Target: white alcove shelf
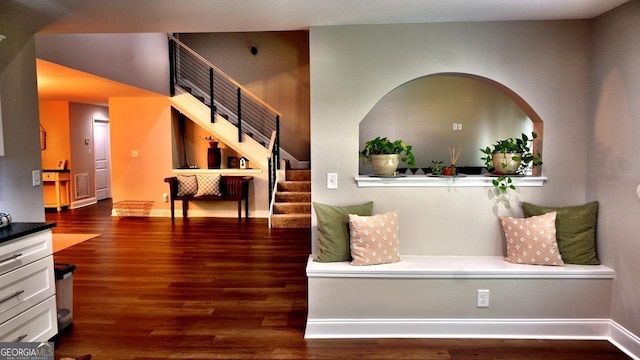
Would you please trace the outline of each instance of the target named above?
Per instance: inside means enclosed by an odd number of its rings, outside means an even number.
[[[379,177],[367,175],[356,175],[355,178],[358,187],[493,187],[492,181],[497,177],[481,175],[471,175],[451,177],[435,177],[424,175],[408,175],[397,177]],[[548,178],[544,176],[523,176],[521,177],[512,177],[513,183],[516,187],[541,187]]]

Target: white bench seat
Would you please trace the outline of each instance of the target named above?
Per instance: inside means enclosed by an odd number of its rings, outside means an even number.
[[[400,262],[388,264],[365,266],[354,266],[346,262],[321,263],[313,261],[314,256],[310,255],[306,270],[308,277],[386,278],[506,278],[613,278],[615,274],[614,270],[602,265],[581,265],[567,264],[563,266],[548,266],[517,264],[506,262],[501,256],[435,256],[403,255]]]
[[[313,255],[308,258],[306,270],[308,281],[308,312],[305,338],[466,337],[487,338],[564,338],[581,339],[606,338],[609,331],[612,287],[615,275],[614,270],[603,265],[580,265],[550,266],[515,264],[509,263],[499,256],[422,256],[402,255],[399,263],[355,267],[347,262],[322,263],[313,261]],[[489,308],[476,306],[478,290],[490,290]]]

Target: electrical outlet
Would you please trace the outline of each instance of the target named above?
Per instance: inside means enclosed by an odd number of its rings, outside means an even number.
[[[338,187],[338,180],[337,173],[327,173],[327,189],[337,189]]]
[[[167,193],[163,193],[162,198],[163,198],[163,202],[167,203],[169,202],[169,198]]]
[[[477,307],[480,308],[488,308],[490,303],[490,290],[484,290],[478,289],[477,292]]]

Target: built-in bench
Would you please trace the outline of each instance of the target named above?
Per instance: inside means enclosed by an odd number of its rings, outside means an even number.
[[[175,201],[182,201],[182,213],[183,217],[188,217],[188,205],[189,201],[232,201],[237,202],[238,208],[238,221],[241,221],[242,207],[242,203],[244,200],[245,208],[245,217],[248,218],[249,206],[249,183],[253,180],[253,176],[245,176],[223,175],[220,182],[220,191],[222,195],[219,196],[215,195],[196,196],[190,195],[182,196],[178,196],[178,181],[177,177],[168,177],[163,180],[168,183],[170,187],[169,197],[171,210],[171,217],[172,223],[175,219]]]
[[[577,338],[605,338],[610,324],[611,289],[615,272],[604,265],[578,265],[552,266],[510,264],[498,256],[417,256],[403,255],[402,261],[390,264],[366,266],[353,266],[346,262],[323,263],[313,262],[313,256],[309,257],[306,268],[309,296],[306,338],[423,337]],[[477,307],[478,290],[489,290],[489,307]]]

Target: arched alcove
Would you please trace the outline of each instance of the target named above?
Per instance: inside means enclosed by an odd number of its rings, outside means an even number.
[[[542,154],[543,122],[539,116],[524,99],[506,86],[488,78],[470,74],[458,73],[439,73],[428,75],[406,82],[391,91],[378,101],[359,124],[359,149],[363,148],[365,142],[378,136],[387,137],[392,140],[401,139],[413,147],[417,168],[429,168],[433,161],[442,161],[446,164],[450,163],[448,147],[464,149],[457,166],[481,168],[483,166],[482,155],[479,150],[491,145],[498,140],[510,137],[520,137],[521,133],[537,132],[538,137],[534,143],[533,152]],[[361,163],[359,174],[372,174],[370,166]],[[539,168],[535,168],[534,175],[539,175]],[[462,129],[455,130],[460,124]]]

